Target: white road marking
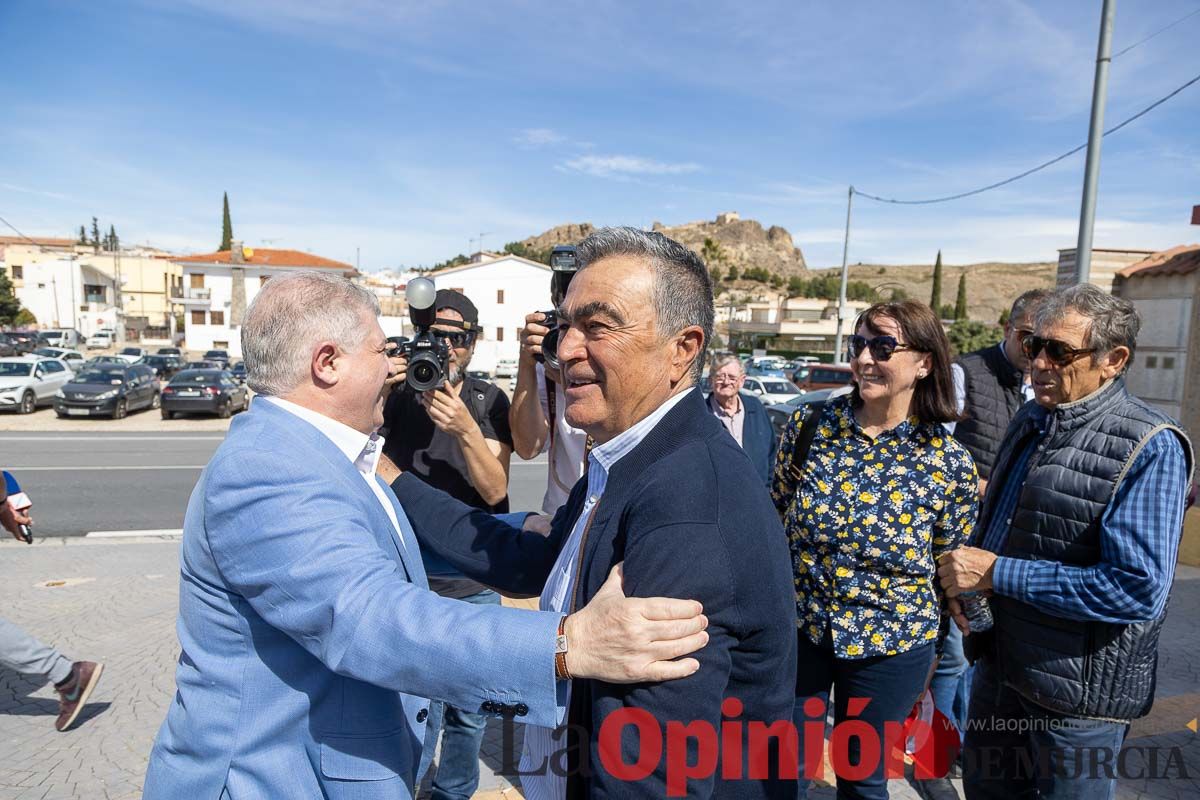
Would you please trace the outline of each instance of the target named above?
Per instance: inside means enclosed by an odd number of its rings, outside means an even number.
[[[147,530],[127,530],[105,531],[91,531],[86,534],[86,538],[121,538],[144,537],[181,537],[183,532],[182,529],[149,529]]]

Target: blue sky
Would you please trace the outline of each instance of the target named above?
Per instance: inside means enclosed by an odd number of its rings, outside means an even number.
[[[967,190],[1021,171],[1086,140],[1100,0],[1018,0],[711,2],[408,2],[404,0],[0,0],[5,111],[0,130],[0,214],[28,234],[69,235],[94,215],[116,226],[123,239],[191,251],[209,251],[219,242],[221,193],[229,191],[236,235],[250,245],[296,248],[352,262],[359,247],[363,269],[431,263],[466,250],[481,231],[490,249],[567,221],[643,225],[705,219],[727,210],[788,228],[814,267],[840,263],[847,184],[884,196],[920,198]],[[1082,153],[1017,184],[952,204],[904,208],[856,199],[850,261],[927,263],[940,248],[949,262],[1047,260],[1075,242],[1083,167]],[[1161,248],[1200,239],[1200,229],[1188,225],[1191,206],[1200,201],[1200,85],[1105,140],[1095,247]],[[1114,124],[1200,72],[1200,14],[1113,61],[1107,124]],[[1120,0],[1114,40],[1117,51],[1199,7],[1200,0]]]

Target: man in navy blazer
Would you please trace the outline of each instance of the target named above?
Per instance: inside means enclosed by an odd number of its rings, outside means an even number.
[[[375,296],[336,274],[300,272],[272,279],[260,290],[243,320],[242,343],[250,386],[258,393],[250,412],[239,418],[201,476],[188,505],[182,541],[177,692],[151,754],[143,795],[150,800],[279,798],[379,800],[412,797],[426,732],[429,698],[546,726],[558,723],[555,645],[563,615],[462,603],[429,593],[417,542],[404,510],[374,473],[390,366]],[[614,586],[565,622],[583,646],[568,668],[606,679],[656,680],[689,674],[699,665],[692,659],[663,663],[704,644],[703,620],[694,601],[626,599]]]
[[[620,228],[599,230],[577,246],[581,267],[562,306],[559,350],[568,421],[595,438],[586,473],[554,518],[547,537],[517,530],[459,503],[449,509],[441,494],[409,475],[386,474],[423,543],[467,574],[509,591],[540,594],[541,609],[567,613],[603,591],[615,565],[620,565],[626,592],[637,597],[668,593],[701,601],[708,616],[710,641],[696,656],[702,667],[691,676],[668,684],[619,684],[576,676],[559,701],[569,709],[567,734],[526,726],[521,785],[527,800],[603,797],[795,797],[795,773],[777,762],[796,762],[797,741],[788,735],[796,669],[795,601],[787,542],[756,468],[707,408],[696,383],[714,320],[711,283],[703,262],[689,250],[658,233]],[[723,725],[775,734],[721,739]]]
[[[715,416],[747,453],[765,487],[769,487],[773,478],[776,450],[778,442],[775,430],[763,405],[757,398],[741,392],[746,377],[741,361],[734,355],[725,355],[714,359],[711,372],[713,390],[706,399],[709,411]]]

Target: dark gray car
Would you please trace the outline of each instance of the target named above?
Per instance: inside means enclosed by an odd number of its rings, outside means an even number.
[[[143,365],[132,365],[106,364],[83,370],[63,387],[54,403],[56,414],[60,417],[77,416],[109,416],[115,419],[122,419],[128,412],[144,408],[158,408],[161,400],[159,386],[152,369]]]

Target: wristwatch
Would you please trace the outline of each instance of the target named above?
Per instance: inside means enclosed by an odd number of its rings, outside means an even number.
[[[567,617],[563,616],[560,620],[555,641],[555,653],[554,657],[555,669],[555,676],[557,680],[571,680],[571,676],[568,670],[566,662],[566,655],[568,651],[568,644],[567,637],[565,633],[565,622]]]

